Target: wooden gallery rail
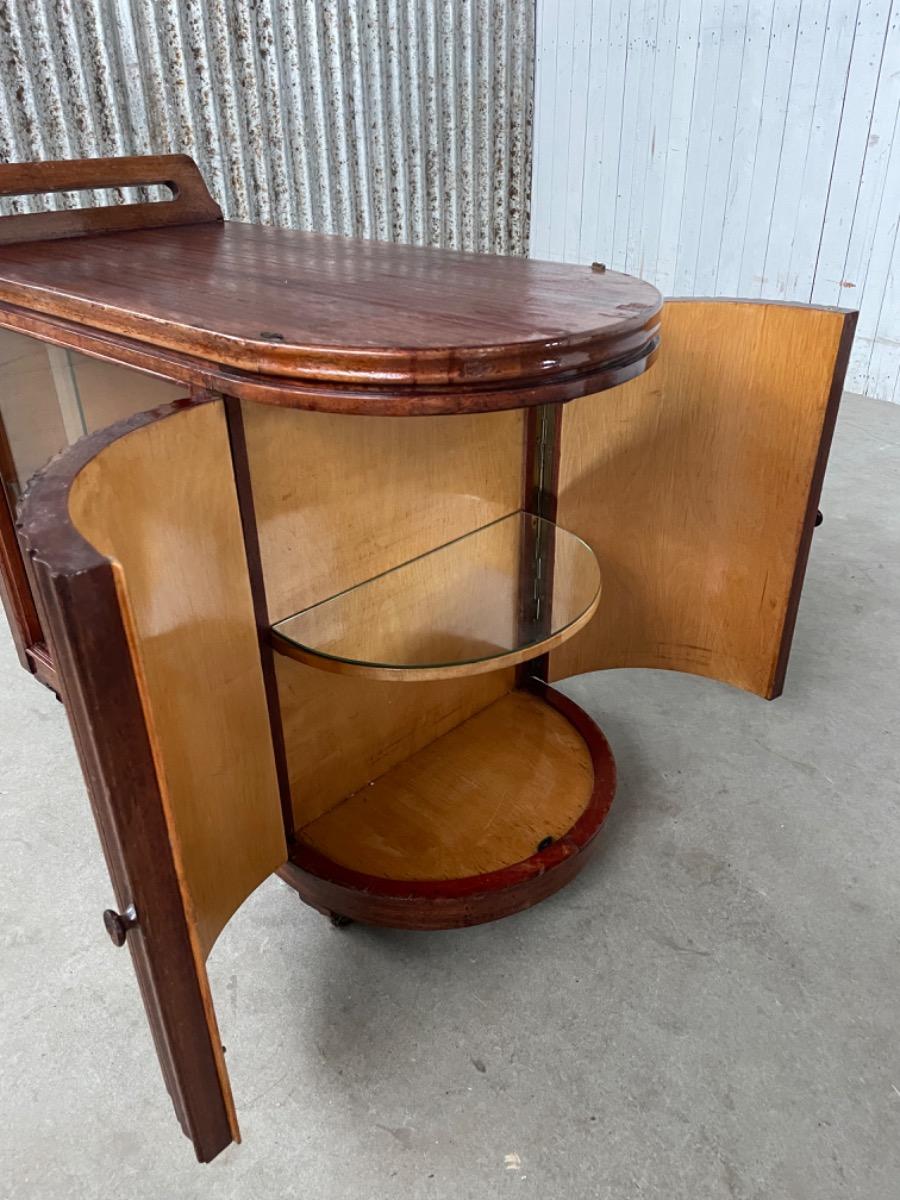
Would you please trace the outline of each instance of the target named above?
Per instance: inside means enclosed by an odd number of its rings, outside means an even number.
[[[0,219],[0,340],[5,438],[2,542],[5,597],[23,663],[61,693],[74,732],[119,907],[105,915],[112,940],[130,947],[167,1084],[184,1129],[205,1162],[239,1135],[204,962],[228,919],[264,878],[277,871],[306,901],[334,918],[434,930],[500,918],[550,896],[583,866],[614,796],[614,759],[598,726],[552,684],[589,670],[638,666],[693,672],[772,698],[780,692],[855,315],[833,309],[728,300],[663,302],[649,283],[601,269],[373,243],[224,222],[191,160],[176,157],[0,166],[0,194],[165,184],[173,199]],[[9,515],[29,471],[71,441],[30,483],[15,535]]]

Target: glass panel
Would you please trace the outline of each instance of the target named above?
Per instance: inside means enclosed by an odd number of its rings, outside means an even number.
[[[88,432],[102,428],[133,413],[152,408],[185,395],[188,389],[119,365],[96,360],[19,333],[0,328],[0,465],[8,492],[17,499],[31,475],[68,444]]]
[[[590,612],[598,599],[601,583],[599,566],[591,549],[575,535],[533,515],[518,511],[273,625],[275,636],[309,654],[363,667],[419,670],[472,664],[533,648],[536,657],[542,645]]]
[[[145,411],[187,396],[190,390],[188,384],[166,381],[131,368],[99,360],[74,351],[67,351],[83,414],[86,431],[93,432],[135,413]]]
[[[0,413],[10,461],[4,473],[5,481],[14,497],[18,496],[30,476],[68,442],[45,343],[26,336],[0,328]]]

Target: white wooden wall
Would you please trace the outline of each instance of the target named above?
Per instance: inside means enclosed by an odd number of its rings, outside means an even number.
[[[650,279],[668,296],[711,295],[776,298],[860,308],[860,318],[847,387],[900,403],[900,128],[900,0],[537,0],[536,86],[530,255],[574,262],[597,261]]]

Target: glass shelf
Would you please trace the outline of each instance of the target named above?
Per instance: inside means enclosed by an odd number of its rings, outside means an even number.
[[[517,511],[282,620],[272,627],[273,645],[279,652],[321,669],[371,678],[421,680],[482,673],[535,658],[573,635],[592,617],[599,600],[601,584],[599,565],[591,548],[575,535],[546,520]]]

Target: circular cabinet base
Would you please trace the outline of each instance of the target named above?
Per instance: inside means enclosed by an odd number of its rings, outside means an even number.
[[[469,926],[508,916],[541,901],[563,887],[585,864],[614,797],[616,779],[613,755],[601,730],[574,702],[544,683],[532,680],[526,690],[509,694],[302,829],[280,874],[305,902],[327,915],[392,928],[432,930]]]

